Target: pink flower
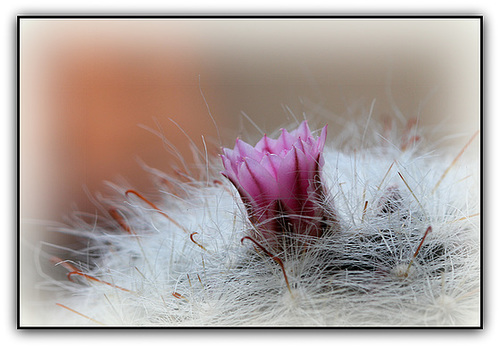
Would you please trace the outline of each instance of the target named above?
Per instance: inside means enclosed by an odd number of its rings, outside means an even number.
[[[225,170],[221,173],[229,179],[238,191],[247,210],[249,218],[256,228],[256,237],[274,247],[281,245],[285,236],[295,236],[302,235],[320,237],[324,231],[324,224],[329,212],[326,208],[324,187],[321,181],[321,170],[324,163],[322,153],[327,133],[327,125],[322,130],[320,136],[316,139],[312,134],[305,120],[297,129],[289,133],[284,128],[278,139],[270,139],[266,135],[253,147],[237,138],[234,150],[224,148],[221,156]]]

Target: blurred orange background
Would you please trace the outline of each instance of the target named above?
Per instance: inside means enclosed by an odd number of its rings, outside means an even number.
[[[133,188],[146,193],[154,191],[151,180],[138,163],[137,157],[150,166],[168,172],[178,161],[164,149],[160,138],[139,125],[159,131],[176,146],[187,161],[192,161],[187,135],[202,149],[202,136],[210,143],[219,144],[218,134],[208,110],[218,126],[223,146],[233,146],[235,137],[259,134],[241,112],[245,113],[264,131],[271,133],[278,127],[292,123],[293,119],[284,109],[286,105],[300,119],[304,113],[327,120],[329,113],[338,119],[354,117],[349,111],[351,106],[360,102],[368,108],[375,97],[374,117],[392,112],[393,100],[406,118],[420,116],[422,125],[447,124],[447,134],[459,134],[458,140],[462,145],[479,127],[479,67],[480,19],[131,19],[24,19],[20,21],[20,165],[21,237],[27,246],[23,251],[21,280],[27,285],[22,289],[30,296],[37,277],[32,248],[40,240],[62,242],[41,221],[59,221],[75,209],[91,212],[95,211],[87,195],[104,189],[103,181],[124,177]],[[331,119],[329,137],[339,131],[340,123]]]

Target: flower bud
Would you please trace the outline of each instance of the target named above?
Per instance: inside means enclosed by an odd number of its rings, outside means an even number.
[[[336,220],[333,213],[333,208],[329,206],[325,197],[326,192],[321,179],[321,172],[324,162],[322,154],[327,134],[327,125],[322,130],[320,136],[316,139],[312,134],[308,126],[307,121],[303,121],[297,129],[289,133],[284,128],[278,139],[271,139],[265,135],[254,147],[238,139],[233,150],[224,148],[221,157],[225,170],[221,173],[228,178],[238,191],[247,211],[249,219],[255,227],[254,237],[275,248],[282,249],[285,237],[295,237],[302,236],[321,237],[328,225],[328,221]]]

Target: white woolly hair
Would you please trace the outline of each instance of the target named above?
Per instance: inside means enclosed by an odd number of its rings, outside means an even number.
[[[219,174],[222,168],[219,158],[208,160],[195,178],[183,172],[176,176],[169,176],[151,168],[146,168],[159,181],[159,195],[152,198],[113,184],[116,195],[96,201],[103,217],[85,214],[77,214],[71,225],[60,230],[87,240],[87,247],[63,259],[53,254],[49,261],[62,272],[60,278],[47,277],[46,287],[57,290],[44,320],[46,325],[181,326],[479,326],[481,317],[480,265],[479,166],[477,159],[467,158],[460,149],[447,153],[427,144],[425,131],[411,121],[396,127],[396,122],[375,124],[374,120],[369,124],[346,126],[340,135],[327,140],[324,152],[325,163],[322,176],[328,195],[325,199],[334,206],[340,223],[327,227],[323,237],[300,241],[305,247],[274,254],[262,242],[260,247],[250,239],[242,239],[258,227],[251,225],[236,189]],[[310,123],[312,130],[323,126]]]

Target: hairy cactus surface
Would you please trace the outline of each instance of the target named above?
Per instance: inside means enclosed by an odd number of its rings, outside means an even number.
[[[117,195],[99,200],[100,208],[107,213],[101,218],[82,215],[61,231],[87,239],[87,249],[75,250],[71,259],[52,254],[47,257],[67,278],[48,278],[45,285],[57,290],[46,315],[47,325],[175,326],[478,326],[480,322],[480,230],[479,164],[466,155],[470,142],[477,141],[476,132],[462,148],[448,153],[427,143],[425,130],[420,130],[412,120],[397,128],[396,122],[348,128],[338,136],[328,139],[324,123],[321,131],[310,131],[311,123],[304,121],[274,137],[265,135],[254,146],[238,139],[233,150],[224,148],[220,158],[212,158],[196,177],[185,174],[177,178],[149,169],[163,183],[156,197],[148,197],[130,188],[114,186]]]

